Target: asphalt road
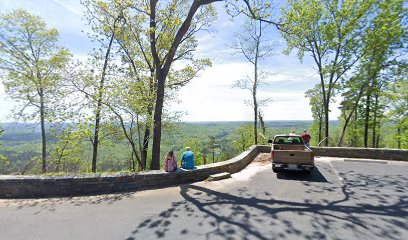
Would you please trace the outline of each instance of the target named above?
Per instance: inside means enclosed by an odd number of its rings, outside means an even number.
[[[145,239],[334,239],[408,239],[408,162],[374,161],[358,161],[340,158],[316,158],[318,168],[313,171],[311,175],[295,173],[285,173],[273,174],[269,162],[256,162],[230,179],[214,182],[203,182],[162,189],[120,194],[85,197],[44,199],[36,200],[0,200],[0,239],[76,239],[118,239],[122,240]]]

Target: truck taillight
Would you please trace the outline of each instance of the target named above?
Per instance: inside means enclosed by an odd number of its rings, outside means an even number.
[[[275,155],[275,153],[272,149],[271,154],[272,159],[274,159]]]

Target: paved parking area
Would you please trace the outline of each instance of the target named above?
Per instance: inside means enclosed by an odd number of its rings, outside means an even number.
[[[0,239],[178,239],[371,239],[408,239],[408,162],[402,162],[333,158],[316,158],[317,168],[310,175],[290,172],[274,174],[268,161],[268,154],[264,154],[255,162],[239,173],[233,174],[232,178],[215,182],[203,182],[161,189],[129,193],[87,197],[17,200],[0,200]]]

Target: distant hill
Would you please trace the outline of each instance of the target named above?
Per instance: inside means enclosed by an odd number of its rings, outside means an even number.
[[[0,140],[4,142],[25,141],[41,141],[40,129],[40,125],[36,123],[26,123],[12,122],[10,123],[1,123],[0,127],[1,126],[4,131],[0,139]],[[201,129],[208,127],[210,129],[222,129],[226,132],[230,133],[241,125],[244,124],[251,124],[251,121],[204,121],[202,122],[185,122],[177,123],[176,125],[183,129],[184,128],[197,127]],[[265,121],[266,128],[285,129],[289,130],[294,129],[309,129],[313,121],[311,120],[276,120],[272,121]],[[334,121],[330,121],[332,127],[337,127],[340,122],[336,120]],[[50,123],[46,125],[47,131],[52,126]]]

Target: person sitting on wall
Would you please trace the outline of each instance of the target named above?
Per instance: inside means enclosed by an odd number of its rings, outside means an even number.
[[[181,163],[181,167],[185,169],[194,169],[194,153],[191,151],[190,147],[185,147],[186,151],[182,154]]]
[[[174,155],[173,149],[166,154],[166,156],[164,162],[164,168],[166,172],[172,172],[176,170],[177,170],[177,161]]]

